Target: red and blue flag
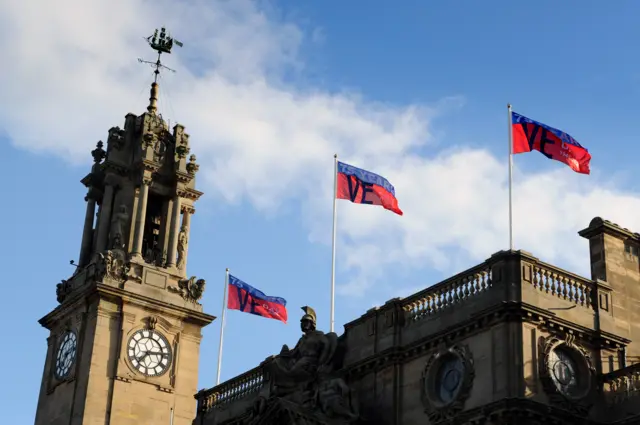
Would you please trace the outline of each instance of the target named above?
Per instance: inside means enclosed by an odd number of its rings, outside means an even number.
[[[338,162],[337,177],[337,198],[349,200],[354,203],[364,204],[379,205],[388,210],[395,212],[396,214],[403,215],[403,213],[398,206],[398,202],[395,196],[395,190],[388,180],[374,173],[340,162]]]
[[[591,156],[587,149],[582,146],[571,136],[564,132],[528,118],[512,111],[513,154],[517,154],[537,150],[548,158],[562,162],[567,165],[576,172],[584,174],[590,174],[590,164]]]
[[[287,323],[287,318],[286,299],[279,297],[267,296],[261,291],[233,276],[229,275],[227,308],[281,321]]]

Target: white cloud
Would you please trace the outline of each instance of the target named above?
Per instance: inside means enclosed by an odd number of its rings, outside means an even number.
[[[341,266],[355,270],[355,279],[341,290],[360,292],[391,267],[435,267],[445,271],[468,261],[480,261],[507,245],[507,185],[505,163],[486,150],[458,147],[419,156],[432,140],[430,123],[437,114],[458,111],[464,100],[456,96],[431,105],[396,106],[377,103],[350,92],[334,93],[301,89],[282,75],[305,71],[300,53],[306,42],[319,42],[324,31],[303,28],[279,19],[277,11],[261,8],[249,0],[182,2],[117,0],[16,1],[0,0],[0,44],[5,60],[0,82],[0,125],[18,146],[37,151],[51,151],[71,161],[87,161],[93,144],[111,125],[122,125],[124,113],[144,111],[150,72],[145,74],[135,57],[154,58],[142,39],[157,22],[164,23],[186,46],[166,61],[180,73],[161,82],[161,110],[186,125],[200,160],[204,191],[232,202],[247,198],[257,209],[272,213],[285,201],[301,202],[312,241],[329,242],[331,205],[332,155],[337,151],[344,160],[386,176],[396,187],[404,218],[378,208],[339,203]],[[640,230],[640,197],[614,189],[609,182],[574,174],[560,163],[555,171],[523,175],[516,169],[515,216],[516,244],[546,259],[586,272],[587,254],[576,233],[596,214]]]

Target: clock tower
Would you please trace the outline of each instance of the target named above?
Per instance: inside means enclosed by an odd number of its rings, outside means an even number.
[[[156,81],[152,82],[148,110],[141,115],[129,114],[125,116],[124,128],[114,127],[109,130],[106,145],[100,141],[92,152],[94,166],[81,182],[87,187],[86,206],[79,257],[75,273],[57,285],[56,291],[58,306],[39,321],[50,333],[35,421],[36,425],[75,425],[85,424],[116,425],[167,424],[190,425],[195,415],[201,329],[213,321],[214,317],[205,313],[199,302],[205,289],[205,281],[187,274],[188,247],[194,204],[202,194],[196,188],[197,163],[195,155],[190,155],[189,137],[182,125],[169,126],[156,109],[159,89],[156,79],[161,69],[160,54],[170,54],[173,46],[182,44],[168,36],[163,28],[148,39],[149,44],[158,54],[158,61],[150,63],[155,67]]]

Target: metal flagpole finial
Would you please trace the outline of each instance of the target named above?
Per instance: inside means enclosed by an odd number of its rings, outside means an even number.
[[[509,102],[507,105],[508,110],[509,108],[510,110],[512,106]]]
[[[336,154],[334,154],[334,158],[337,159],[338,155]]]
[[[226,272],[229,272],[229,268],[226,268]]]

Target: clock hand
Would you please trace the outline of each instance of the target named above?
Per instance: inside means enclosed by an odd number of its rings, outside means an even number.
[[[150,352],[152,351],[148,352],[148,354],[159,355],[163,356],[164,357],[168,354],[161,352]]]
[[[136,360],[139,361],[140,361],[149,354],[148,350],[146,353],[145,351],[143,355],[139,357],[135,357]]]

